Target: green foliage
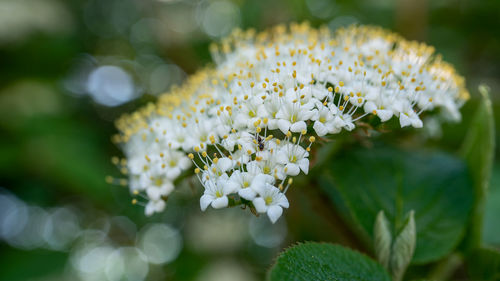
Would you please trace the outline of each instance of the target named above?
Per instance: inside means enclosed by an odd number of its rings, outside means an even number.
[[[368,280],[372,281],[391,280],[387,272],[378,264],[366,256],[357,252],[338,245],[314,243],[307,243],[297,245],[287,250],[279,256],[276,263],[270,271],[270,281],[290,280],[301,281],[299,280],[310,281],[316,280],[355,281]]]
[[[435,151],[405,151],[387,147],[377,147],[372,149],[360,148],[349,150],[337,156],[325,170],[320,180],[321,186],[346,218],[353,226],[368,245],[372,245],[374,224],[377,213],[382,209],[387,216],[395,238],[401,230],[407,213],[414,209],[417,229],[417,242],[413,263],[424,263],[438,260],[451,252],[461,240],[472,205],[473,189],[465,164],[455,157]]]
[[[491,281],[500,280],[500,252],[492,249],[479,248],[479,249],[472,250],[468,257],[467,261],[468,265],[468,272],[472,280],[479,281]]]
[[[487,191],[493,163],[495,142],[495,134],[493,113],[488,91],[487,86],[480,86],[479,88],[482,98],[481,102],[470,125],[466,138],[464,141],[461,153],[468,165],[474,182],[475,202],[468,235],[467,242],[469,249],[477,247],[481,244],[484,211]]]

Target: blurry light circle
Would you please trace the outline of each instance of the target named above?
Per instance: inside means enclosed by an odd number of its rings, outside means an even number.
[[[22,232],[28,222],[29,217],[27,207],[24,203],[13,196],[1,194],[0,197],[0,236],[5,240],[9,242],[17,236]]]
[[[328,23],[328,28],[329,26],[330,30],[335,30],[341,27],[349,26],[349,25],[358,23],[359,21],[358,19],[352,16],[341,16],[337,17]]]
[[[140,20],[134,24],[131,28],[130,33],[130,41],[133,43],[143,43],[150,44],[154,42],[155,38],[154,39],[154,34],[152,28],[157,25],[159,24],[157,19],[149,19],[145,18]]]
[[[149,262],[155,264],[161,264],[170,262],[176,259],[182,247],[182,238],[177,230],[165,224],[154,224],[144,228],[140,234],[139,246],[142,251],[147,257]]]
[[[161,65],[157,67],[151,72],[150,79],[149,84],[150,82],[150,89],[151,93],[156,94],[162,93],[162,92],[166,91],[170,83],[170,69],[168,65]]]
[[[226,35],[231,32],[231,30],[239,24],[240,20],[240,11],[238,7],[231,2],[227,1],[217,1],[209,4],[203,12],[203,15],[200,23],[201,27],[205,33],[212,37],[221,37]]]
[[[117,249],[107,258],[106,263],[106,268],[105,270],[108,280],[113,281],[125,280],[134,281],[139,281],[144,280],[148,273],[149,269],[147,259],[137,248],[133,247],[123,247],[118,249]]]
[[[310,11],[312,15],[318,18],[322,18],[324,19],[333,17],[335,15],[335,11],[336,7],[335,2],[330,0],[306,0],[306,4]]]
[[[104,270],[108,257],[110,256],[114,249],[108,246],[94,247],[89,247],[85,248],[78,254],[80,254],[77,258],[77,268],[80,272],[85,273],[98,273]]]
[[[249,223],[250,234],[255,243],[260,246],[271,248],[279,246],[283,241],[287,233],[287,229],[286,224],[283,219],[279,220],[274,224],[271,223],[268,218],[264,216],[258,217],[252,217]]]
[[[43,237],[48,247],[54,250],[63,250],[70,245],[79,234],[80,230],[78,218],[75,213],[71,210],[67,208],[57,208],[52,210],[50,215],[48,217],[45,225],[43,231]]]
[[[44,239],[42,234],[46,223],[48,218],[48,213],[42,208],[33,206],[29,206],[27,209],[27,222],[21,232],[16,235],[16,236],[9,239],[8,242],[14,246],[27,249],[32,249],[40,247],[45,243]]]
[[[68,70],[68,74],[62,81],[62,86],[72,94],[79,96],[87,94],[87,84],[89,73],[94,69],[97,62],[95,58],[88,54],[82,54],[75,58],[72,63],[72,67]]]
[[[130,76],[122,69],[116,66],[102,66],[93,70],[90,74],[87,83],[87,90],[96,102],[108,106],[116,106],[132,100],[135,96],[135,91],[133,82]]]
[[[149,79],[149,87],[152,94],[159,94],[163,93],[168,90],[171,85],[180,84],[184,77],[184,73],[177,65],[173,64],[161,64],[154,68],[151,73]]]

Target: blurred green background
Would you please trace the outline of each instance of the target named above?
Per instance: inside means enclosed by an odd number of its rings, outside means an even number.
[[[498,129],[500,121],[500,0],[356,0],[352,1],[304,0],[54,0],[0,0],[0,265],[0,280],[261,280],[278,252],[298,240],[337,241],[351,233],[331,234],[343,226],[339,219],[331,214],[320,192],[297,190],[290,194],[291,208],[276,225],[270,226],[267,220],[236,210],[212,211],[202,214],[198,206],[198,194],[188,182],[169,201],[165,214],[144,218],[142,206],[131,206],[127,188],[105,184],[105,176],[119,174],[109,159],[121,151],[109,141],[115,131],[113,121],[122,114],[138,108],[211,61],[208,50],[209,43],[226,35],[235,27],[261,29],[280,23],[308,21],[315,26],[328,25],[331,29],[355,23],[380,25],[400,33],[407,38],[420,40],[432,45],[466,77],[473,98],[463,109],[463,123],[446,125],[443,138],[433,144],[452,152],[459,146],[477,101],[477,86],[483,82],[490,87]],[[500,247],[500,163],[496,160],[488,199],[484,238],[489,245]]]

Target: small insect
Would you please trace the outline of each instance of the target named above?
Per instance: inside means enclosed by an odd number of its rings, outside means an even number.
[[[257,134],[256,138],[259,150],[262,151],[263,151],[265,146],[264,145],[264,139],[263,139],[258,135]]]

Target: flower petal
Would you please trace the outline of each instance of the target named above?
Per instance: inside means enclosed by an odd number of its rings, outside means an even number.
[[[282,214],[283,213],[283,209],[279,206],[275,205],[271,206],[270,206],[267,211],[267,214],[272,223],[275,223],[279,218]]]
[[[224,196],[217,198],[211,202],[213,203],[211,204],[213,208],[218,209],[223,208],[228,206],[228,198],[227,196]]]
[[[252,200],[252,201],[255,208],[257,212],[262,213],[266,212],[268,208],[263,198],[262,197],[258,197]]]
[[[298,165],[293,163],[290,163],[285,166],[285,173],[288,175],[292,176],[296,176],[300,173],[300,169]]]
[[[251,188],[243,188],[238,191],[239,196],[247,200],[252,200],[256,197],[257,193],[256,191]]]
[[[210,195],[204,194],[200,199],[200,207],[202,211],[205,211],[212,201],[213,201],[214,197]]]

